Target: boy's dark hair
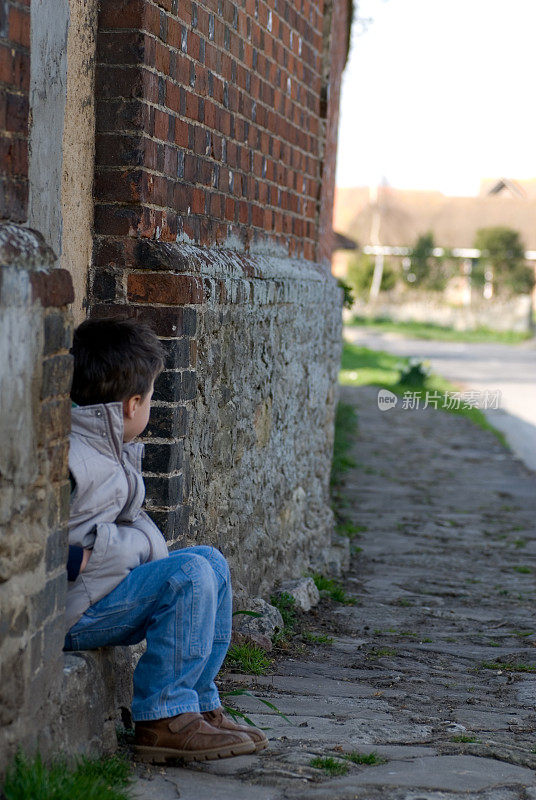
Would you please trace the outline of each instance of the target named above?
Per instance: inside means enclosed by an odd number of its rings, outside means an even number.
[[[75,329],[71,352],[74,357],[74,370],[71,397],[74,402],[81,406],[125,400],[138,394],[145,398],[155,377],[162,371],[164,362],[164,351],[156,335],[148,326],[133,319],[88,319]]]

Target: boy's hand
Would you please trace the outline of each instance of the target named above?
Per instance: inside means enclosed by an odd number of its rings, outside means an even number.
[[[85,569],[91,556],[92,550],[87,548],[84,548],[83,556],[80,568],[80,573],[82,573]]]

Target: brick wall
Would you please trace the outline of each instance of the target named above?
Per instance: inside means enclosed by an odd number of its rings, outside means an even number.
[[[0,0],[0,219],[10,219],[20,223],[27,219],[28,175],[28,98],[30,74],[30,0]]]
[[[246,248],[267,240],[280,244],[285,253],[317,261],[322,165],[322,119],[326,112],[323,82],[324,25],[322,0],[236,0],[208,0],[202,3],[173,0],[103,0],[99,19],[97,85],[96,233],[100,236],[134,235],[174,242],[178,236],[202,245],[222,244],[235,236]],[[332,74],[332,89],[341,75]],[[337,0],[344,14],[348,3]]]
[[[145,472],[148,509],[172,545],[211,541],[231,557],[235,586],[246,594],[268,592],[277,578],[301,573],[329,551],[332,519],[329,507],[329,476],[340,343],[340,293],[329,275],[329,238],[335,162],[338,87],[346,53],[348,1],[214,0],[181,3],[175,0],[102,0],[98,22],[96,94],[95,238],[88,308],[93,315],[125,313],[149,321],[168,349],[167,367],[156,383],[152,417],[146,436]]]
[[[321,263],[330,264],[333,246],[332,234],[333,235],[332,224],[335,187],[341,77],[348,55],[352,5],[352,0],[339,1],[324,0],[324,24],[323,83],[325,90],[325,103],[326,115],[323,126],[322,147],[322,172],[320,206],[318,225],[319,243],[317,257]]]
[[[43,754],[51,753],[56,738],[54,728],[62,679],[66,575],[65,571],[69,490],[67,460],[70,407],[71,358],[68,354],[72,333],[66,306],[73,300],[71,279],[67,271],[53,269],[54,257],[39,234],[11,223],[0,225],[0,359],[2,366],[0,397],[0,573],[0,773],[19,746],[28,749],[38,746]]]

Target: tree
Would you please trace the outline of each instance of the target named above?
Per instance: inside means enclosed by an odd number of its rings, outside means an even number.
[[[447,259],[434,255],[435,243],[433,233],[430,231],[419,236],[410,253],[411,266],[406,276],[407,281],[413,286],[436,291],[443,291],[450,275]]]
[[[374,259],[362,254],[349,261],[347,279],[351,287],[354,289],[356,296],[364,296],[368,299],[369,294],[374,272]],[[396,273],[389,263],[385,262],[384,265],[380,289],[382,291],[388,291],[394,287],[396,283]]]
[[[512,294],[530,293],[534,286],[534,274],[532,269],[526,265],[524,257],[525,248],[518,231],[504,226],[496,226],[477,230],[474,246],[482,252],[478,263],[475,278],[482,280],[488,270],[492,273],[491,279],[497,292]]]

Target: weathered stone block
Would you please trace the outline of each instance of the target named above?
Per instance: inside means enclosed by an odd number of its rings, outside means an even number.
[[[50,572],[67,563],[67,536],[65,530],[59,529],[49,534],[46,541],[45,560],[46,570]]]
[[[145,476],[146,494],[149,507],[166,507],[175,508],[181,501],[183,497],[183,477],[179,475],[175,475],[170,477],[159,477]]]
[[[44,355],[47,356],[62,350],[70,348],[72,341],[72,322],[66,318],[65,314],[55,310],[51,310],[45,317],[44,340]]]
[[[147,442],[145,448],[143,466],[146,472],[165,474],[170,474],[175,472],[181,468],[182,464],[182,455],[183,447],[182,442],[168,443],[153,443]]]
[[[280,591],[290,594],[294,598],[296,606],[303,611],[307,612],[319,603],[320,599],[320,594],[312,577],[307,577],[294,581],[284,582],[281,586]]]
[[[157,405],[152,405],[149,423],[143,435],[144,439],[153,438],[159,438],[166,439],[183,437],[186,433],[188,422],[188,412],[185,406],[169,405]]]
[[[45,399],[56,395],[69,394],[72,378],[72,356],[68,355],[58,355],[45,359],[43,366],[43,373],[41,393],[41,398]]]
[[[190,367],[190,339],[186,338],[179,339],[161,340],[161,343],[166,353],[165,364],[165,369],[172,370]]]
[[[254,637],[259,635],[267,638],[270,642],[277,630],[283,630],[284,624],[281,614],[278,609],[271,605],[261,598],[253,598],[244,603],[244,607],[237,610],[245,610],[259,613],[261,617],[252,617],[247,615],[237,614],[233,617],[233,627],[238,633],[251,638],[254,642]]]

